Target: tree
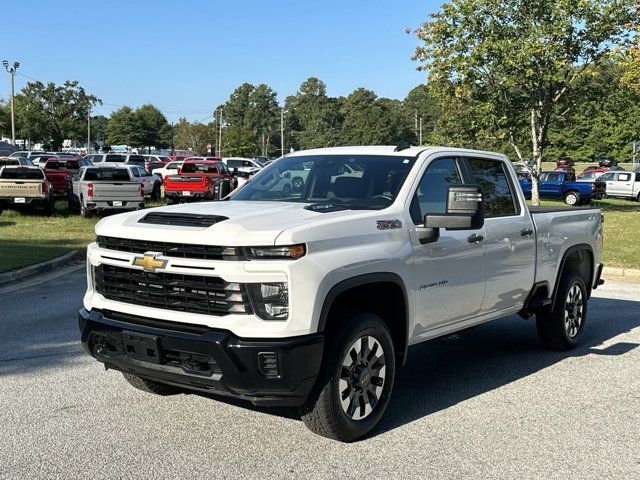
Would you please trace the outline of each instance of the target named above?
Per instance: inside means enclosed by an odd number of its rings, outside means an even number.
[[[248,157],[256,154],[256,141],[254,132],[241,125],[232,125],[225,129],[222,138],[223,152],[224,156],[231,156]]]
[[[97,97],[87,94],[77,81],[68,81],[61,85],[57,86],[52,82],[44,83],[36,81],[27,84],[15,98],[16,124],[21,137],[50,144],[54,150],[61,149],[64,139],[81,140],[86,137],[87,117],[92,107],[102,102]]]
[[[268,86],[264,84],[259,84],[249,95],[249,107],[245,115],[245,121],[244,126],[255,133],[256,137],[259,142],[260,153],[263,157],[269,154],[270,141],[272,136],[276,130],[279,118],[279,109],[276,92]]]
[[[196,155],[207,155],[207,146],[213,138],[214,132],[211,126],[197,122],[191,123],[184,118],[180,118],[174,129],[175,147],[179,149],[184,149],[192,151]]]
[[[102,115],[98,115],[91,117],[91,124],[90,137],[93,144],[98,141],[105,142],[106,136],[106,131],[109,120],[108,118]]]
[[[106,142],[110,145],[126,145],[134,147],[138,147],[143,146],[143,127],[139,117],[131,107],[123,106],[112,113],[109,119],[106,130]]]
[[[141,146],[149,148],[149,153],[151,147],[164,148],[170,146],[171,140],[171,127],[162,112],[154,106],[150,104],[145,104],[136,110],[135,112],[141,127]]]
[[[341,99],[328,97],[326,93],[326,85],[314,76],[303,82],[295,95],[289,97],[285,100],[286,120],[286,130],[291,133],[287,143],[297,149],[304,149],[339,145],[342,117],[340,113]]]
[[[408,140],[413,144],[419,144],[420,132],[420,118],[422,121],[423,143],[428,139],[432,137],[435,130],[435,122],[438,117],[437,106],[436,102],[427,85],[419,85],[410,91],[402,103],[402,107],[406,118],[406,121],[413,125],[413,137]]]
[[[452,0],[441,7],[416,33],[423,44],[417,48],[414,57],[429,74],[429,80],[437,84],[452,83],[462,99],[467,99],[477,113],[479,106],[485,116],[487,124],[496,126],[504,138],[517,138],[525,119],[529,130],[529,140],[534,161],[532,199],[534,204],[539,204],[538,178],[550,127],[585,69],[604,58],[614,44],[624,45],[632,38],[628,27],[636,21],[635,0],[538,0],[534,2],[527,0]],[[527,112],[526,118],[520,112]]]
[[[227,101],[222,106],[226,123],[230,125],[238,125],[245,126],[247,125],[246,120],[248,112],[250,108],[250,97],[255,88],[254,86],[248,83],[245,83],[236,88]]]

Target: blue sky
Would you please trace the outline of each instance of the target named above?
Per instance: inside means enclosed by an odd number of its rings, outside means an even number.
[[[326,82],[330,96],[345,95],[360,86],[374,90],[380,97],[403,98],[410,89],[424,81],[424,74],[416,71],[416,65],[410,58],[417,43],[415,36],[405,34],[405,26],[416,28],[441,1],[379,0],[361,1],[335,0],[311,1],[249,0],[221,1],[189,0],[173,1],[57,0],[21,0],[4,3],[2,9],[3,25],[0,31],[0,57],[21,62],[16,79],[16,90],[32,78],[59,83],[69,79],[79,80],[83,87],[106,102],[95,112],[106,114],[121,105],[138,106],[148,102],[158,106],[172,122],[182,115],[192,120],[207,121],[212,109],[227,99],[234,88],[244,82],[269,84],[277,92],[280,100],[295,92],[302,80],[315,75]],[[8,76],[4,71],[0,78],[0,98],[8,98]]]

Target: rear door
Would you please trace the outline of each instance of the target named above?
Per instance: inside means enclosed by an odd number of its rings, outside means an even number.
[[[471,181],[481,186],[484,202],[485,223],[484,227],[485,235],[484,241],[487,259],[486,285],[482,311],[483,315],[503,311],[516,311],[520,309],[534,282],[536,256],[534,226],[530,215],[518,196],[513,177],[504,160],[478,157],[466,158],[471,175]]]
[[[478,314],[482,307],[485,285],[485,246],[483,242],[471,242],[472,235],[484,236],[484,229],[474,230],[450,230],[440,229],[440,236],[434,243],[421,244],[417,233],[423,226],[424,216],[429,213],[445,213],[447,190],[450,185],[463,183],[463,172],[460,158],[446,156],[431,160],[423,171],[421,179],[415,187],[410,206],[410,216],[414,226],[411,236],[413,251],[416,299],[415,303],[418,334],[461,321]]]
[[[612,191],[614,195],[629,197],[633,197],[633,184],[634,176],[633,172],[616,172],[614,178]]]
[[[562,195],[562,191],[561,174],[556,172],[548,172],[546,173],[542,173],[540,177],[539,192],[541,196],[550,197],[559,197]]]

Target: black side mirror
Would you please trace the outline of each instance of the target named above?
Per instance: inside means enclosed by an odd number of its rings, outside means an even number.
[[[480,185],[453,185],[448,188],[447,196],[446,213],[442,214],[435,214],[427,213],[424,217],[424,228],[419,233],[420,242],[424,244],[437,241],[439,237],[439,229],[443,228],[447,230],[473,230],[482,228],[484,224],[483,199]]]

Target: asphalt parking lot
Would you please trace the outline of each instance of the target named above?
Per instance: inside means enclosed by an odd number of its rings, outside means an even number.
[[[640,284],[607,281],[590,302],[589,323],[582,348],[564,354],[540,348],[533,323],[513,316],[457,335],[413,347],[407,366],[400,370],[388,413],[371,437],[354,444],[340,444],[311,434],[291,409],[264,409],[196,394],[159,397],[133,390],[117,372],[105,372],[101,365],[84,355],[78,342],[76,314],[85,285],[83,268],[56,278],[0,291],[0,478],[453,478],[640,479]]]

